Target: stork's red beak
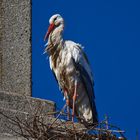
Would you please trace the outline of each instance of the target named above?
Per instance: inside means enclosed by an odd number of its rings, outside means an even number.
[[[49,36],[49,35],[53,29],[54,29],[55,25],[53,22],[52,25],[51,23],[46,34],[44,38],[44,41],[46,41],[46,40]]]

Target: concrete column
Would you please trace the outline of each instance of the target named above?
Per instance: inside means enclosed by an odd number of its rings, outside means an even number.
[[[40,107],[42,110],[41,115],[47,116],[47,112],[55,112],[55,103],[50,101],[35,98],[31,97],[31,0],[0,0],[0,111],[9,117],[13,118],[13,117],[17,116],[21,119],[26,119],[28,115],[32,115],[31,111],[34,112]],[[15,133],[8,128],[11,128],[16,131],[20,129],[8,121],[1,113],[0,115],[0,139],[7,140],[13,140],[18,138],[11,136]],[[46,121],[50,122],[47,117]],[[17,139],[22,140],[22,137]]]
[[[31,96],[31,0],[0,0],[0,90],[6,91],[10,91],[10,93],[15,92],[19,94],[24,94],[30,96]]]

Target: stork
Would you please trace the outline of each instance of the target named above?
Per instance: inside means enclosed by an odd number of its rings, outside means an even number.
[[[57,81],[59,86],[63,93],[66,100],[66,105],[72,109],[72,122],[75,114],[78,119],[78,120],[86,126],[91,125],[97,124],[98,120],[97,116],[97,112],[95,104],[94,88],[93,90],[94,83],[93,78],[88,59],[87,59],[86,55],[82,49],[81,45],[76,43],[72,41],[67,41],[63,40],[62,34],[64,29],[64,21],[60,14],[56,14],[51,17],[49,21],[50,25],[44,39],[45,42],[48,38],[48,41],[45,46],[46,46],[45,51],[49,56],[50,67]]]

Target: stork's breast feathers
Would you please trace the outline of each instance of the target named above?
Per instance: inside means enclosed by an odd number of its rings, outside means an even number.
[[[91,71],[89,65],[84,57],[82,49],[81,50],[80,45],[75,43],[71,41],[66,41],[64,46],[61,50],[57,56],[56,65],[56,67],[53,66],[53,61],[50,56],[50,64],[51,70],[52,68],[54,72],[58,81],[60,81],[61,84],[59,85],[66,85],[70,88],[72,88],[72,86],[77,78],[79,78],[79,74],[76,69],[75,62],[78,64],[78,63],[84,67],[89,76],[91,80],[92,81],[93,81]]]

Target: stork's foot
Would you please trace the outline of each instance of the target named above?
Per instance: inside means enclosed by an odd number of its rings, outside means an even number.
[[[71,121],[67,121],[66,120],[65,125],[68,129],[75,130],[75,128],[76,128],[74,123],[70,120]]]

